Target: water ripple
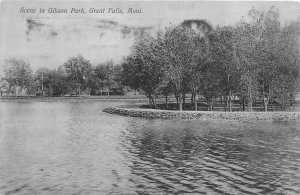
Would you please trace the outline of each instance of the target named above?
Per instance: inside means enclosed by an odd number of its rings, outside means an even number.
[[[2,112],[7,114],[1,119],[0,130],[0,193],[9,194],[161,194],[300,194],[300,133],[299,122],[242,121],[152,120],[116,116],[103,113],[102,109],[112,104],[97,102],[55,102],[10,103],[1,103]]]

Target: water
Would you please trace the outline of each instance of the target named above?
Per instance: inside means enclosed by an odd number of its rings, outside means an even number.
[[[0,102],[0,194],[186,194],[300,194],[300,129],[299,121],[287,122],[246,121],[153,120],[116,116],[101,112],[105,107],[120,105],[126,103],[84,100],[86,101],[14,102]]]

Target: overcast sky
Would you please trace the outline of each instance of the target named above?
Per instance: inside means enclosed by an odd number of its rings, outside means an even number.
[[[247,13],[252,7],[265,10],[274,5],[279,8],[280,14],[280,20],[282,25],[291,20],[299,19],[300,9],[299,3],[293,2],[214,2],[195,2],[191,1],[183,2],[142,2],[132,1],[122,2],[70,1],[41,1],[37,2],[29,1],[1,1],[0,24],[0,62],[3,66],[3,60],[12,57],[16,57],[24,60],[30,63],[33,70],[43,67],[56,68],[61,65],[71,57],[80,54],[95,64],[111,59],[118,63],[122,58],[128,54],[136,36],[143,31],[150,32],[154,32],[171,24],[177,24],[181,22],[185,19],[205,19],[214,26],[236,24],[243,16],[247,18]],[[40,8],[45,9],[45,14],[35,13],[19,13],[23,6],[24,9],[36,9],[38,13]],[[69,13],[63,14],[48,13],[48,8],[67,9]],[[118,14],[107,13],[109,8],[121,8],[125,14]],[[71,8],[84,8],[86,14],[79,14],[70,13]],[[128,8],[141,9],[143,13],[139,14],[126,14]],[[106,13],[89,13],[89,8],[104,9]]]

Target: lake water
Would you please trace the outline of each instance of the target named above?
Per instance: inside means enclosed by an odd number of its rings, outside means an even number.
[[[295,194],[300,194],[300,128],[299,121],[283,122],[249,121],[185,120],[155,120],[135,118],[112,115],[102,112],[105,107],[126,104],[121,102],[93,101],[89,100],[79,101],[24,102],[0,102],[0,194],[156,194]]]

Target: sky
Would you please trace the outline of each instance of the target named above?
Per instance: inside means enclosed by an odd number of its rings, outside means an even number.
[[[300,6],[299,2],[244,1],[223,1],[219,2],[213,1],[124,1],[120,2],[114,1],[21,1],[4,0],[0,2],[0,70],[2,72],[5,59],[14,57],[30,63],[31,67],[34,71],[39,68],[46,67],[52,69],[56,68],[66,62],[69,58],[80,54],[94,65],[110,60],[118,63],[127,55],[128,55],[136,37],[143,32],[155,33],[159,30],[171,25],[176,25],[186,19],[204,19],[214,26],[232,25],[239,21],[242,17],[247,18],[247,13],[252,7],[262,10],[267,10],[273,5],[280,10],[280,21],[282,25],[292,20],[300,19]],[[49,13],[49,8],[53,8],[63,10],[67,10],[67,13]],[[88,13],[91,8],[100,10],[105,8],[105,13]],[[83,8],[86,13],[71,13],[72,8],[79,9]],[[129,8],[137,10],[141,10],[142,13],[126,13]],[[123,14],[119,13],[108,13],[109,8],[113,8],[116,11],[123,10]],[[31,11],[36,8],[36,13],[21,13]],[[45,10],[45,13],[38,13],[41,8]]]

